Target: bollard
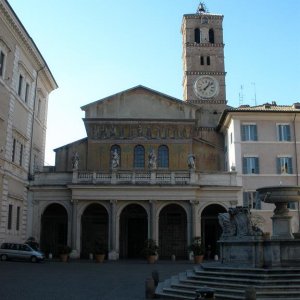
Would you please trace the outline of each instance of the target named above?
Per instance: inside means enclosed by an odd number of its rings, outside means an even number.
[[[247,288],[246,286],[245,293],[245,300],[256,300],[256,291],[254,287],[252,286],[248,286]]]
[[[154,284],[156,288],[159,282],[159,274],[157,270],[153,270],[155,271],[152,271],[152,279],[154,280]]]
[[[93,253],[89,253],[89,260],[93,260]]]
[[[145,284],[145,298],[148,299],[153,299],[155,296],[155,284],[153,278],[147,278]]]
[[[50,261],[53,257],[52,253],[49,253],[48,258]]]
[[[173,253],[173,255],[171,255],[171,261],[176,261],[176,257]]]

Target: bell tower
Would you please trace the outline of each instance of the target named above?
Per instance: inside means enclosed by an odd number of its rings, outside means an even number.
[[[221,114],[226,107],[225,75],[224,56],[223,31],[222,25],[223,19],[223,15],[213,14],[209,13],[203,3],[200,4],[195,14],[187,14],[183,16],[181,31],[183,36],[183,99],[200,107],[199,126],[208,127],[215,127]]]

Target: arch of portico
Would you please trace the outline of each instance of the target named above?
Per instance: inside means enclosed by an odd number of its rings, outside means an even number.
[[[222,232],[221,227],[218,220],[218,214],[226,212],[228,208],[228,206],[222,203],[218,202],[208,203],[199,210],[199,216],[201,223],[201,234],[203,245],[205,249],[205,254],[207,259],[212,259],[215,254],[219,255],[219,249],[217,241],[220,237]]]
[[[173,254],[178,258],[187,258],[187,245],[189,233],[188,211],[183,203],[175,203],[173,202],[164,204],[157,212],[159,223],[158,221],[159,242],[160,252],[160,256],[164,258],[170,258]]]
[[[68,238],[70,229],[68,212],[65,206],[60,203],[54,202],[44,206],[42,212],[40,215],[40,240],[41,248],[46,254],[51,253],[54,255],[58,255],[58,249],[59,245],[64,245],[68,244]]]
[[[109,218],[108,213],[106,209],[102,204],[98,203],[90,203],[89,205],[85,206],[85,208],[81,214],[81,247],[80,249],[81,257],[85,258],[89,258],[89,253],[94,253],[94,249],[96,241],[101,240],[104,244],[104,245],[108,246],[108,230]]]

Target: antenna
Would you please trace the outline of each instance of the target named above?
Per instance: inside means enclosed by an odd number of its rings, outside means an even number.
[[[243,85],[240,86],[239,99],[239,106],[243,105],[244,94],[243,93]]]
[[[257,102],[256,91],[256,86],[255,82],[250,83],[253,85],[254,93],[254,100],[255,106],[257,106]]]

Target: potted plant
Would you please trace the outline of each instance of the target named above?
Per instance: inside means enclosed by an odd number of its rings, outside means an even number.
[[[144,243],[144,247],[142,252],[147,259],[148,263],[153,263],[155,262],[157,258],[158,252],[157,252],[159,248],[155,240],[151,239],[147,239]]]
[[[67,245],[60,245],[58,248],[58,253],[59,251],[60,258],[62,262],[67,262],[72,249]]]
[[[197,264],[201,263],[203,260],[204,254],[204,250],[202,245],[202,241],[201,237],[198,236],[193,238],[193,241],[191,245],[189,245],[189,250],[193,252],[194,258],[194,262]]]
[[[104,240],[100,239],[99,239],[95,241],[95,245],[94,250],[95,258],[96,262],[101,263],[104,261],[105,256],[106,252],[106,248]]]

